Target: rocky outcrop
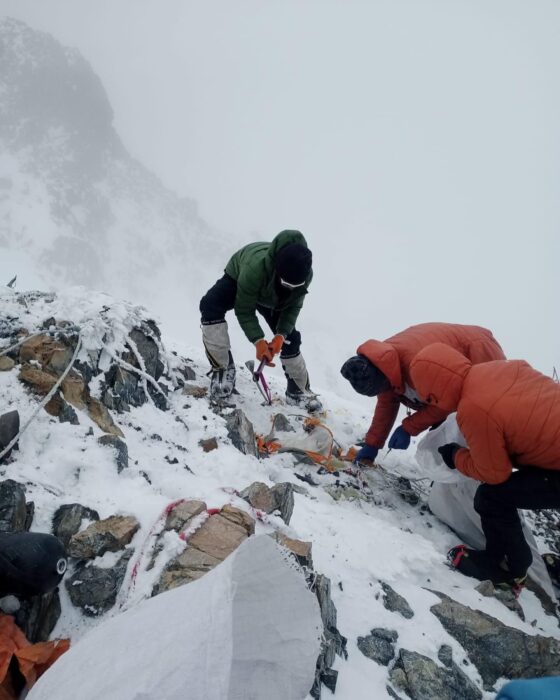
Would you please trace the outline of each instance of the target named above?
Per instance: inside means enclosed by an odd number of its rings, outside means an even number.
[[[97,521],[82,531],[72,536],[68,546],[68,553],[71,557],[82,560],[93,559],[108,552],[115,552],[121,550],[130,542],[140,526],[139,522],[132,516],[113,516],[106,519]]]
[[[450,668],[438,666],[434,661],[420,654],[403,649],[390,673],[390,679],[396,688],[403,691],[413,700],[478,700],[482,699],[482,693],[470,679],[454,663]]]
[[[410,606],[404,597],[397,593],[387,582],[380,581],[384,596],[383,599],[383,604],[386,609],[392,612],[397,612],[407,619],[411,619],[414,615],[414,613]]]
[[[98,616],[113,607],[125,576],[129,560],[133,554],[133,550],[127,550],[119,559],[116,565],[110,568],[96,566],[92,563],[80,563],[76,568],[72,576],[66,579],[65,584],[73,605],[80,608],[86,616]]]
[[[487,689],[491,689],[496,680],[503,677],[508,679],[529,678],[551,675],[560,675],[560,641],[552,638],[539,635],[530,635],[506,625],[487,614],[460,604],[444,594],[435,591],[442,601],[431,607],[431,612],[439,619],[445,630],[461,644],[478,670]]]
[[[289,523],[293,512],[294,504],[294,490],[292,484],[287,482],[275,485],[271,488],[261,482],[255,482],[239,493],[240,497],[247,501],[252,507],[268,514],[278,510],[281,517],[287,525]]]
[[[254,429],[252,424],[241,409],[235,409],[233,412],[225,417],[228,436],[234,446],[244,454],[258,457]]]
[[[99,444],[113,448],[115,455],[115,461],[117,468],[118,474],[128,467],[129,462],[128,449],[126,443],[118,437],[114,435],[104,435],[97,439]]]
[[[361,652],[368,658],[383,666],[388,666],[395,656],[395,643],[398,638],[398,633],[393,630],[389,630],[381,628],[371,629],[370,634],[364,637],[358,637],[357,641],[357,645]]]
[[[217,513],[211,515],[195,529],[191,535],[186,537],[187,543],[185,550],[168,564],[154,590],[154,595],[197,579],[215,567],[237,548],[241,542],[254,533],[254,520],[244,512],[232,506],[226,505]],[[186,501],[171,512],[167,519],[165,528],[183,531],[207,510],[206,504],[200,501]]]
[[[26,529],[27,509],[25,491],[25,487],[11,479],[7,479],[0,482],[0,532],[18,532]]]
[[[88,520],[99,521],[99,515],[96,511],[76,503],[77,504],[67,504],[60,506],[54,514],[52,526],[53,532],[63,543],[67,547],[72,537],[79,531],[84,520]]]

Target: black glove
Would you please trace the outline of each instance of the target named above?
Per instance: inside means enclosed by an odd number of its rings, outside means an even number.
[[[438,451],[440,454],[447,467],[451,469],[455,469],[454,460],[455,455],[458,450],[462,447],[456,443],[449,443],[438,448]]]

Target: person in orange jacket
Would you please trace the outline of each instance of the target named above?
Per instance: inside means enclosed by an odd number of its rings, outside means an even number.
[[[442,342],[460,352],[474,364],[505,359],[502,348],[488,329],[477,326],[433,322],[412,326],[384,341],[368,340],[358,347],[357,354],[346,361],[340,371],[358,393],[368,396],[378,396],[377,403],[371,425],[365,437],[365,445],[357,452],[356,460],[374,460],[385,442],[396,420],[401,403],[413,411],[394,432],[387,445],[392,449],[407,449],[410,443],[410,438],[443,421],[449,413],[438,407],[428,404],[419,397],[410,373],[410,363],[421,349],[436,342]]]
[[[437,448],[447,466],[481,482],[476,492],[474,506],[480,517],[487,544],[484,551],[471,550],[462,545],[450,551],[450,562],[466,575],[516,586],[521,585],[532,562],[531,551],[525,539],[517,509],[540,510],[560,507],[560,385],[534,369],[525,361],[494,361],[474,366],[465,356],[447,345],[437,343],[421,350],[410,364],[411,378],[419,394],[428,405],[448,413],[456,411],[458,425],[467,443],[468,449],[452,443]]]

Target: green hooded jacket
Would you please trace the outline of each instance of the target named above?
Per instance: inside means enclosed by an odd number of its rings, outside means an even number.
[[[280,299],[275,289],[275,269],[274,262],[276,254],[286,245],[296,243],[308,247],[302,232],[291,230],[284,230],[277,235],[271,243],[263,242],[252,243],[243,247],[232,256],[225,269],[225,273],[237,281],[237,291],[235,305],[235,313],[241,326],[249,341],[253,343],[265,336],[257,318],[256,311],[257,305],[281,311],[275,333],[287,336],[294,328],[312,277],[311,271],[304,286],[294,289]]]

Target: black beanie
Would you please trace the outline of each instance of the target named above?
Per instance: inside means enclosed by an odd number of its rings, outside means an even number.
[[[363,355],[355,355],[347,360],[343,365],[341,369],[342,376],[349,381],[356,392],[363,395],[370,396],[375,396],[382,392],[390,389],[390,384],[384,374]]]
[[[301,244],[291,243],[280,249],[275,258],[275,269],[280,278],[291,284],[300,284],[306,281],[311,271],[312,265],[312,254],[309,248]]]

